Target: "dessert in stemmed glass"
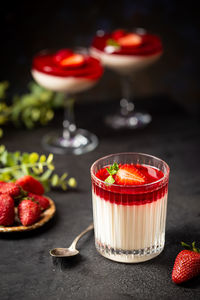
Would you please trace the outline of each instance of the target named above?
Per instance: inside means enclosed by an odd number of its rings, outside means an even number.
[[[116,30],[110,33],[106,33],[102,31],[98,31],[91,45],[90,52],[93,56],[101,60],[102,64],[106,67],[114,71],[120,75],[121,81],[122,97],[120,101],[120,112],[106,117],[106,123],[111,127],[116,129],[127,128],[136,128],[144,126],[151,122],[151,117],[148,113],[136,112],[134,104],[131,100],[132,77],[138,70],[142,70],[154,63],[159,59],[163,51],[162,43],[159,37],[156,35],[148,33],[143,28],[139,28],[132,32],[123,30]]]
[[[65,107],[65,112],[62,130],[50,133],[43,138],[43,144],[46,149],[54,153],[62,154],[66,153],[70,153],[78,155],[92,150],[98,145],[98,140],[96,136],[88,131],[83,129],[77,129],[75,122],[73,106],[74,104],[74,95],[77,93],[82,92],[91,88],[96,84],[103,74],[103,69],[99,60],[89,55],[85,49],[81,48],[75,51],[68,49],[62,49],[56,52],[48,51],[42,51],[33,58],[32,68],[31,73],[36,82],[43,87],[53,91],[63,93],[65,101],[64,105]]]
[[[95,244],[98,252],[107,258],[120,262],[131,263],[142,262],[153,258],[160,254],[164,248],[165,240],[165,229],[168,191],[169,169],[168,165],[160,159],[150,155],[138,153],[121,153],[114,154],[101,158],[94,163],[91,168],[92,187],[93,209],[94,228],[95,234]]]

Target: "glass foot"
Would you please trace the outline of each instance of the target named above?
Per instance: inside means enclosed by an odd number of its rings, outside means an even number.
[[[70,139],[64,139],[60,131],[54,132],[52,132],[44,136],[42,140],[43,147],[47,150],[53,153],[58,154],[71,154],[78,155],[89,152],[93,150],[97,147],[98,143],[98,138],[93,134],[86,130],[82,129],[78,129]]]
[[[110,127],[117,130],[120,129],[135,129],[144,127],[150,123],[152,119],[152,118],[148,113],[140,112],[134,112],[126,115],[119,114],[109,115],[105,118],[105,123]]]

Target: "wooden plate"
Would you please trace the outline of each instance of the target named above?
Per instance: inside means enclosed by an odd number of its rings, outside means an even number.
[[[32,230],[38,228],[42,226],[47,222],[54,216],[56,209],[54,201],[48,197],[44,196],[49,199],[50,204],[49,208],[42,212],[42,213],[38,222],[34,223],[33,225],[27,226],[20,225],[20,223],[18,217],[16,216],[15,222],[13,226],[9,226],[3,227],[5,226],[0,226],[0,232],[14,232],[27,231]]]

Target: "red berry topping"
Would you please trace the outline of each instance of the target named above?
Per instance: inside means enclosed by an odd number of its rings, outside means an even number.
[[[12,197],[18,197],[21,193],[22,192],[21,188],[18,184],[11,182],[1,182],[0,185],[0,194],[7,194],[11,196]]]
[[[116,183],[122,185],[135,185],[144,184],[145,182],[145,176],[133,165],[129,164],[125,164],[121,166],[120,167],[116,174],[115,179]]]
[[[57,63],[59,63],[64,59],[72,55],[73,55],[73,51],[72,51],[69,49],[62,49],[60,50],[54,54],[54,61]]]
[[[126,33],[123,29],[117,29],[119,30],[115,30],[112,34],[112,38],[116,40],[118,40],[118,39],[123,37]]]
[[[24,190],[35,194],[40,195],[44,194],[44,188],[42,184],[37,180],[33,177],[29,175],[26,175],[17,180],[16,183],[21,186]]]
[[[8,195],[4,194],[3,194],[1,195],[0,196],[0,225],[7,226],[12,225],[14,222],[14,215],[15,217],[14,208],[14,201],[12,197]]]
[[[48,208],[50,204],[48,198],[44,197],[45,196],[37,195],[32,193],[28,193],[28,197],[29,197],[33,199],[37,202],[38,202],[41,208],[41,210],[44,210]]]
[[[41,212],[41,210],[39,204],[29,199],[25,199],[21,201],[18,207],[18,215],[22,225],[27,226],[31,225],[37,222],[40,216]]]
[[[172,281],[177,284],[180,284],[187,281],[200,274],[200,253],[192,251],[193,250],[183,250],[176,257],[172,273]]]

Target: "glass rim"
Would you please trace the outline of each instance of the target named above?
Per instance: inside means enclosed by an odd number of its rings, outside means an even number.
[[[170,169],[167,163],[163,160],[155,156],[144,153],[136,152],[119,152],[121,153],[116,153],[107,155],[100,158],[95,161],[91,166],[90,171],[92,179],[93,179],[97,182],[104,185],[116,187],[121,188],[135,188],[150,187],[166,181],[169,177]],[[106,159],[113,156],[126,155],[126,154],[130,155],[135,154],[139,155],[144,156],[158,160],[166,167],[166,174],[162,173],[165,175],[163,177],[155,181],[150,183],[146,183],[138,185],[129,185],[125,186],[125,185],[112,184],[108,184],[104,181],[100,179],[97,177],[96,176],[93,171],[94,166],[100,161],[104,159]]]

